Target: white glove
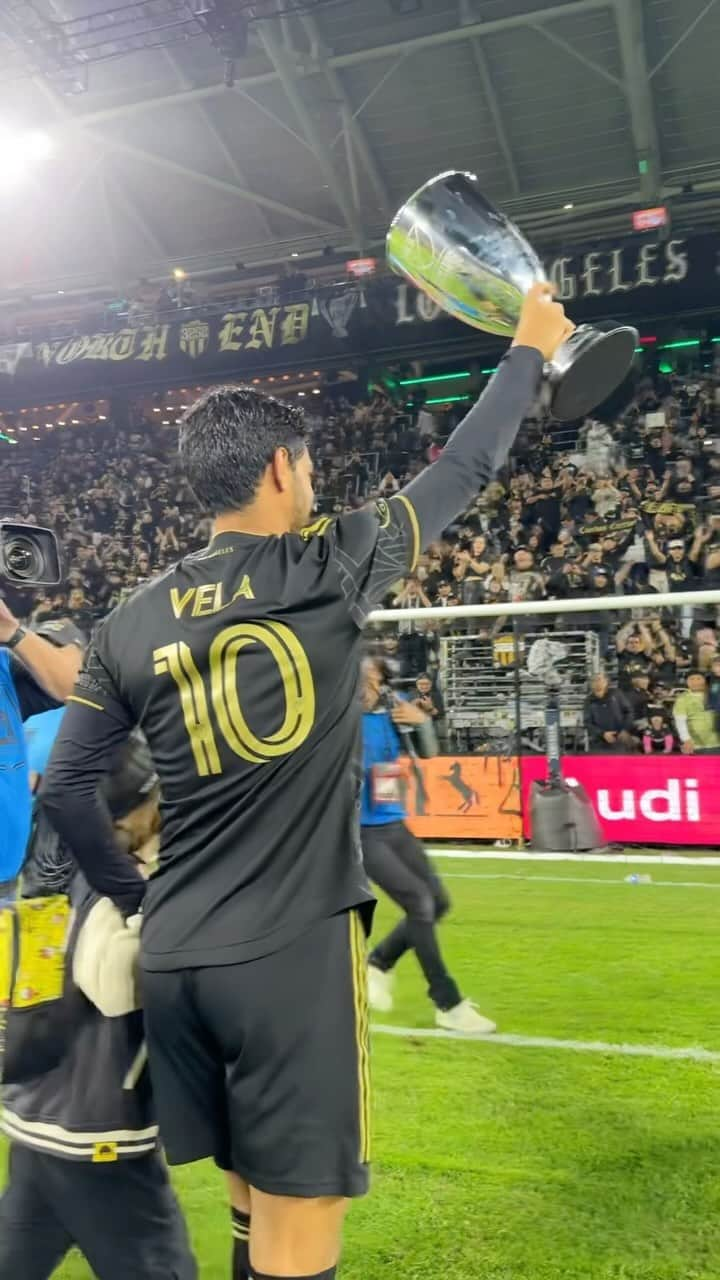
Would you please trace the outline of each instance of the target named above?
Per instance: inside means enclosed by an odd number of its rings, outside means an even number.
[[[138,964],[142,916],[137,915],[126,921],[110,899],[102,898],[92,908],[78,936],[73,959],[73,978],[76,985],[105,1017],[125,1016],[141,1007],[138,988]]]

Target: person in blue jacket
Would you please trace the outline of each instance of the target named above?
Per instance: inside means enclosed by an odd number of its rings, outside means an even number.
[[[436,1008],[436,1023],[440,1028],[471,1034],[489,1034],[495,1031],[495,1023],[480,1014],[470,1000],[462,998],[459,988],[447,969],[440,950],[436,925],[451,906],[446,890],[431,865],[424,848],[406,824],[401,756],[409,751],[402,737],[414,732],[426,735],[430,721],[423,711],[390,690],[386,665],[381,658],[367,657],[363,667],[363,782],[361,802],[361,841],[366,873],[405,913],[401,922],[373,948],[369,958],[369,997],[371,1008],[384,1013],[393,1008],[392,977],[396,963],[409,950],[414,950],[428,985],[428,993]],[[424,744],[423,754],[434,754]]]
[[[31,797],[26,740],[22,725],[29,717],[61,706],[71,694],[80,665],[86,640],[70,620],[43,623],[33,632],[25,630],[0,598],[0,903],[14,898],[17,878],[24,859],[31,826]]]
[[[34,792],[33,781],[44,774],[65,708],[62,706],[30,717],[24,724],[28,764],[31,780],[31,788]]]

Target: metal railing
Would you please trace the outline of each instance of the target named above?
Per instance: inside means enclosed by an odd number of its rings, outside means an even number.
[[[529,748],[541,747],[548,695],[544,681],[528,671],[527,662],[533,643],[548,638],[542,631],[515,630],[492,637],[475,634],[443,635],[440,640],[440,681],[444,696],[447,734],[452,745],[459,749],[483,745],[490,749],[516,751],[522,738]],[[562,646],[565,652],[562,662],[563,683],[557,694],[563,731],[566,736],[584,744],[583,709],[590,679],[601,669],[600,641],[592,631],[555,631],[550,638]]]

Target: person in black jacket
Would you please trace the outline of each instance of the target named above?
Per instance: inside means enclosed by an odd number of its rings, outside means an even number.
[[[24,898],[13,908],[22,945],[23,919],[33,927],[41,917],[44,940],[51,944],[51,932],[67,927],[64,988],[31,1003],[22,988],[22,955],[13,979],[13,999],[8,1018],[0,1126],[10,1141],[7,1184],[0,1200],[0,1280],[47,1280],[74,1245],[84,1254],[98,1280],[197,1280],[197,1269],[160,1147],[146,1057],[142,1010],[136,993],[140,919],[127,923],[109,900],[92,892],[40,812],[36,815],[23,885]],[[138,866],[147,867],[157,854],[158,802],[157,779],[145,744],[135,736],[121,750],[103,793],[120,842]],[[34,983],[42,995],[43,975]]]
[[[624,694],[610,686],[607,676],[603,673],[599,673],[592,678],[591,691],[585,703],[584,718],[591,752],[604,752],[626,753],[635,749],[636,741],[632,734],[633,724],[633,711]]]
[[[631,685],[625,696],[632,712],[633,728],[638,735],[648,727],[649,708],[656,700],[650,689],[650,678],[648,674],[643,672],[635,672],[631,678]]]

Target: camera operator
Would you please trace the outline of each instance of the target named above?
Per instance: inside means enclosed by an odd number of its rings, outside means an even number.
[[[43,623],[31,632],[22,627],[5,603],[0,599],[0,774],[0,902],[14,897],[16,879],[24,857],[30,826],[30,785],[23,722],[36,713],[59,707],[69,697],[79,670],[85,643],[85,639],[70,620]]]
[[[369,958],[369,998],[371,1007],[382,1013],[392,1010],[392,973],[397,963],[407,951],[414,950],[428,985],[428,993],[435,1006],[438,1027],[479,1034],[494,1032],[495,1024],[478,1013],[470,1001],[463,999],[441,956],[435,925],[448,912],[450,901],[438,876],[434,873],[423,846],[407,827],[399,756],[408,753],[402,735],[418,729],[427,736],[430,719],[417,705],[396,695],[388,686],[388,671],[382,659],[367,657],[363,665],[363,783],[360,820],[363,857],[367,874],[405,913],[403,920],[373,948]],[[435,754],[426,739],[424,754]]]

